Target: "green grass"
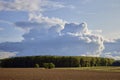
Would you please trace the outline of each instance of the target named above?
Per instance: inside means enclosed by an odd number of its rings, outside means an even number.
[[[114,72],[120,72],[120,67],[112,67],[106,66],[108,67],[84,67],[72,68],[56,68],[59,69],[71,69],[74,70],[72,69],[77,70],[81,70],[94,71],[101,71]]]

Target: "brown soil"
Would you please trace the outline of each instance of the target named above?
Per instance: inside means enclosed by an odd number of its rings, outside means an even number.
[[[66,69],[68,70],[62,69],[46,69],[30,68],[0,68],[0,80],[120,80],[120,72],[111,72],[97,71],[93,71],[77,70],[70,70]]]

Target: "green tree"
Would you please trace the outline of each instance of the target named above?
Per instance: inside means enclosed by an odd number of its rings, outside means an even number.
[[[38,68],[40,67],[39,64],[35,64],[35,67]]]
[[[90,65],[93,66],[95,66],[96,62],[96,59],[94,58],[93,57],[90,61]]]
[[[82,67],[86,66],[85,65],[84,66],[85,62],[83,58],[80,58],[80,66]]]
[[[45,63],[43,64],[44,68],[49,69],[55,68],[55,65],[52,63]]]
[[[114,61],[112,65],[113,66],[120,66],[120,60],[116,60],[118,61]]]
[[[49,63],[49,69],[55,68],[55,65],[53,63]]]

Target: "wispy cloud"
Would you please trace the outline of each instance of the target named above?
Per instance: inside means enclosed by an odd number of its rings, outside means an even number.
[[[10,52],[0,51],[0,59],[2,59],[12,57],[16,56],[16,52]]]
[[[4,0],[0,1],[0,10],[5,11],[18,11],[16,10],[21,11],[28,11],[30,12],[37,11],[37,12],[41,11],[39,12],[51,9],[52,11],[52,9],[67,8],[74,8],[74,6],[70,5],[65,5],[59,2],[55,2],[47,0],[36,0],[32,1],[28,0],[19,0],[7,1]]]
[[[15,24],[9,21],[4,20],[0,20],[0,23],[4,23],[12,25],[13,25]]]

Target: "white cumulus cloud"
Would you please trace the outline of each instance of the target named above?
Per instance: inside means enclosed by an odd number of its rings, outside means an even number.
[[[44,20],[42,22],[37,19],[33,21],[31,20],[27,22],[20,22],[16,23],[16,26],[18,26],[24,29],[24,27],[33,27],[28,31],[30,32],[26,33],[23,35],[24,39],[22,42],[10,43],[4,43],[0,44],[0,48],[3,50],[20,52],[18,53],[21,55],[32,55],[30,54],[39,55],[79,55],[100,56],[102,51],[103,51],[104,47],[103,43],[104,41],[103,37],[100,35],[91,33],[88,28],[86,23],[85,22],[80,24],[70,23],[65,23],[65,25],[62,25],[62,27],[58,20],[56,23],[56,24],[50,22],[54,19],[52,19],[49,21],[50,19],[47,19],[48,21]],[[4,45],[4,49],[3,47]]]

